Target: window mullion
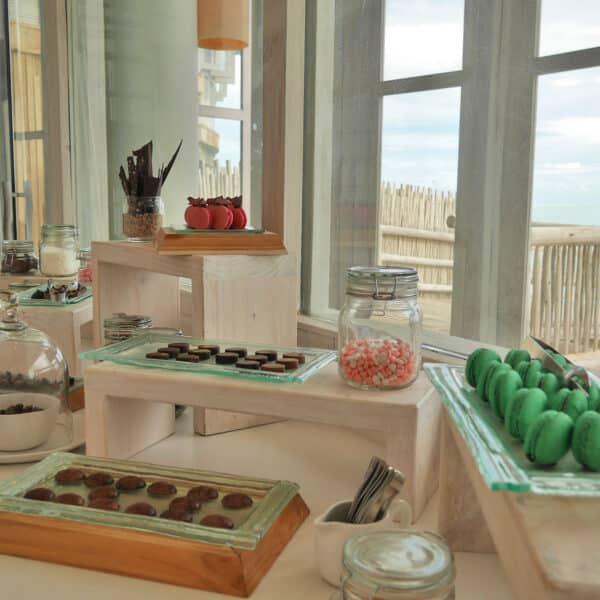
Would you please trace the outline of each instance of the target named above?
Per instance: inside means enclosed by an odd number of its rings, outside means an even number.
[[[380,94],[384,96],[405,93],[428,91],[453,87],[460,87],[463,82],[463,70],[455,71],[391,80],[381,82],[380,87]]]

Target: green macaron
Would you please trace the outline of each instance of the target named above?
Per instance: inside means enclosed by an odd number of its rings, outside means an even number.
[[[517,349],[511,349],[505,357],[504,362],[508,364],[515,369],[520,362],[530,362],[531,358],[530,354],[527,350]]]
[[[524,379],[523,380],[524,386],[528,388],[535,388],[539,386],[541,381],[542,375],[542,364],[540,360],[535,359],[530,362]]]
[[[495,360],[485,364],[482,371],[477,376],[477,383],[476,390],[478,395],[483,401],[487,401],[485,391],[488,375],[494,371],[497,367],[504,363]]]
[[[549,409],[563,412],[569,415],[575,423],[581,415],[588,410],[588,401],[586,395],[578,389],[570,390],[566,388],[562,388],[550,397],[548,404]]]
[[[501,359],[497,352],[486,348],[479,348],[469,355],[465,368],[465,376],[468,382],[472,387],[476,387],[480,377],[485,371],[491,362],[496,361],[501,362]]]
[[[551,372],[547,372],[542,375],[539,386],[546,394],[550,398],[554,393],[560,389],[560,382],[558,378],[555,374]]]
[[[541,466],[550,466],[555,464],[568,452],[571,442],[574,427],[572,419],[564,413],[552,410],[547,410],[537,416],[528,428],[524,443],[524,451],[530,461]]]
[[[591,383],[588,389],[588,402],[589,410],[598,411],[600,407],[600,389],[595,383]]]
[[[569,361],[563,356],[559,353],[553,352],[548,352],[553,359],[558,364],[564,369],[568,367],[569,363]]]
[[[486,375],[484,387],[484,401],[490,402],[495,392],[498,377],[504,373],[511,372],[513,371],[509,364],[503,363],[497,365],[494,363],[493,365],[488,371]]]
[[[529,367],[530,361],[521,361],[517,366],[515,369],[516,371],[520,376],[523,382],[525,378]]]
[[[592,470],[596,471],[600,470],[600,413],[593,411],[586,411],[578,420],[575,424],[571,447],[575,459],[582,465]]]
[[[513,370],[500,373],[497,377],[494,385],[490,393],[489,398],[490,405],[493,412],[498,418],[503,420],[505,415],[506,407],[509,401],[522,387],[522,381],[518,373]]]
[[[510,435],[523,441],[525,438],[528,428],[538,415],[546,409],[548,400],[546,394],[538,388],[531,389],[523,388],[515,393],[509,400],[506,406],[505,413],[505,426]]]

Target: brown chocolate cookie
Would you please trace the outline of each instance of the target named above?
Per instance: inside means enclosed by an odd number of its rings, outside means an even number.
[[[165,353],[169,354],[172,358],[174,358],[181,353],[181,349],[180,348],[172,347],[160,347],[162,348],[158,348],[157,352],[161,353]]]
[[[299,361],[297,359],[293,358],[281,358],[277,360],[277,364],[282,364],[285,368],[287,370],[292,370],[297,369],[299,365]]]
[[[204,361],[210,359],[211,353],[209,349],[191,349],[188,353],[189,355],[196,356],[198,357],[200,361]]]
[[[187,497],[196,498],[202,502],[206,502],[214,500],[219,497],[219,493],[217,489],[209,486],[196,486],[188,491]]]
[[[183,511],[173,510],[169,509],[160,514],[161,518],[172,520],[188,522],[192,522],[193,517],[191,512],[187,511]]]
[[[285,372],[285,367],[283,364],[275,363],[268,363],[261,366],[261,370],[263,371],[277,373],[281,373]]]
[[[299,364],[305,364],[306,360],[305,354],[299,353],[289,352],[291,353],[283,353],[282,358],[292,358],[297,360]]]
[[[101,497],[94,500],[89,503],[89,508],[113,511],[120,511],[120,504],[116,500],[106,497]]]
[[[74,468],[67,468],[56,473],[55,478],[56,483],[63,485],[76,484],[82,482],[85,478],[85,474],[82,470]]]
[[[156,516],[157,512],[155,507],[145,502],[139,502],[131,505],[126,508],[125,512],[131,514],[141,515],[146,516]]]
[[[145,355],[146,358],[151,359],[169,360],[171,357],[171,355],[167,353],[161,352],[150,352]]]
[[[222,501],[222,505],[226,508],[231,509],[243,509],[252,506],[253,502],[252,498],[246,494],[240,493],[232,493],[223,497]]]
[[[82,506],[86,503],[83,497],[77,494],[73,493],[65,493],[55,497],[54,502],[64,504]]]
[[[126,492],[130,491],[134,491],[142,489],[146,486],[146,483],[141,477],[131,475],[122,477],[117,481],[116,486],[119,490]]]
[[[225,516],[220,514],[213,514],[205,516],[201,519],[200,524],[209,527],[228,529],[234,529],[234,524],[232,520]]]
[[[180,351],[185,353],[188,352],[188,351],[190,347],[189,343],[183,342],[174,342],[168,344],[168,347],[176,348],[180,349]]]
[[[177,488],[172,484],[168,482],[164,481],[157,481],[148,486],[147,493],[151,496],[160,497],[164,497],[174,495],[177,493]]]
[[[45,488],[39,487],[41,488],[35,488],[28,491],[24,494],[24,498],[42,501],[52,501],[55,497],[55,493],[51,489]]]
[[[198,349],[208,349],[212,355],[218,354],[220,351],[220,347],[217,345],[204,344],[198,346]]]
[[[85,485],[90,488],[94,488],[103,486],[107,486],[112,484],[114,480],[111,474],[104,472],[95,472],[88,475],[85,480]]]
[[[254,370],[258,370],[261,364],[257,361],[248,360],[244,359],[245,360],[239,360],[235,365],[239,368]]]
[[[268,358],[264,355],[253,354],[251,355],[246,356],[246,360],[249,360],[259,362],[260,366],[268,362]]]
[[[247,354],[247,349],[242,347],[232,347],[230,348],[226,348],[225,351],[227,353],[232,353],[237,354],[239,358],[244,358]]]
[[[222,352],[224,353],[219,353],[215,355],[215,360],[217,364],[235,364],[239,358],[238,354],[230,352]]]
[[[202,503],[199,499],[188,496],[183,497],[179,497],[172,500],[169,506],[169,510],[177,512],[185,511],[186,512],[194,512],[198,511],[202,507]]]
[[[119,497],[119,490],[109,485],[95,488],[88,495],[88,501],[92,502],[101,498],[112,499]]]
[[[200,356],[184,353],[186,354],[180,354],[174,358],[176,361],[192,363],[196,363],[200,362]]]
[[[273,350],[265,349],[263,350],[259,350],[255,351],[255,354],[262,355],[266,356],[269,361],[275,361],[277,358],[277,352]]]

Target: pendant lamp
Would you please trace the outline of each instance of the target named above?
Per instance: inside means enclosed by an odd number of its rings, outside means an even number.
[[[237,50],[248,46],[249,28],[249,0],[197,0],[197,21],[198,47],[217,50]]]

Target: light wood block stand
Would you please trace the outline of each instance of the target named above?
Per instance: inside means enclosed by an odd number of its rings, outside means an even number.
[[[217,376],[137,368],[103,362],[89,367],[85,373],[86,396],[87,452],[91,455],[115,458],[127,458],[169,434],[167,423],[161,428],[160,415],[152,413],[165,402],[244,412],[251,415],[273,415],[280,418],[322,423],[381,432],[386,439],[386,459],[405,473],[407,481],[404,494],[412,506],[417,519],[438,485],[440,405],[438,397],[424,374],[409,388],[395,392],[369,392],[350,388],[339,377],[336,364],[329,365],[303,384],[283,384]]]
[[[103,345],[103,321],[116,312],[150,315],[155,326],[178,327],[182,325],[180,299],[180,278],[189,278],[191,282],[191,330],[185,330],[186,334],[204,338],[281,345],[296,345],[297,327],[296,292],[296,260],[292,255],[265,256],[159,256],[150,244],[136,244],[124,242],[92,242],[94,276],[94,343],[96,347]],[[250,416],[199,408],[195,412],[195,432],[206,435],[273,422],[270,413],[256,413]]]
[[[600,572],[597,567],[600,560],[600,499],[572,498],[492,491],[485,484],[473,457],[451,417],[444,414],[441,457],[439,530],[454,551],[469,552],[492,552],[496,549],[516,597],[520,600],[590,600],[600,598]]]

